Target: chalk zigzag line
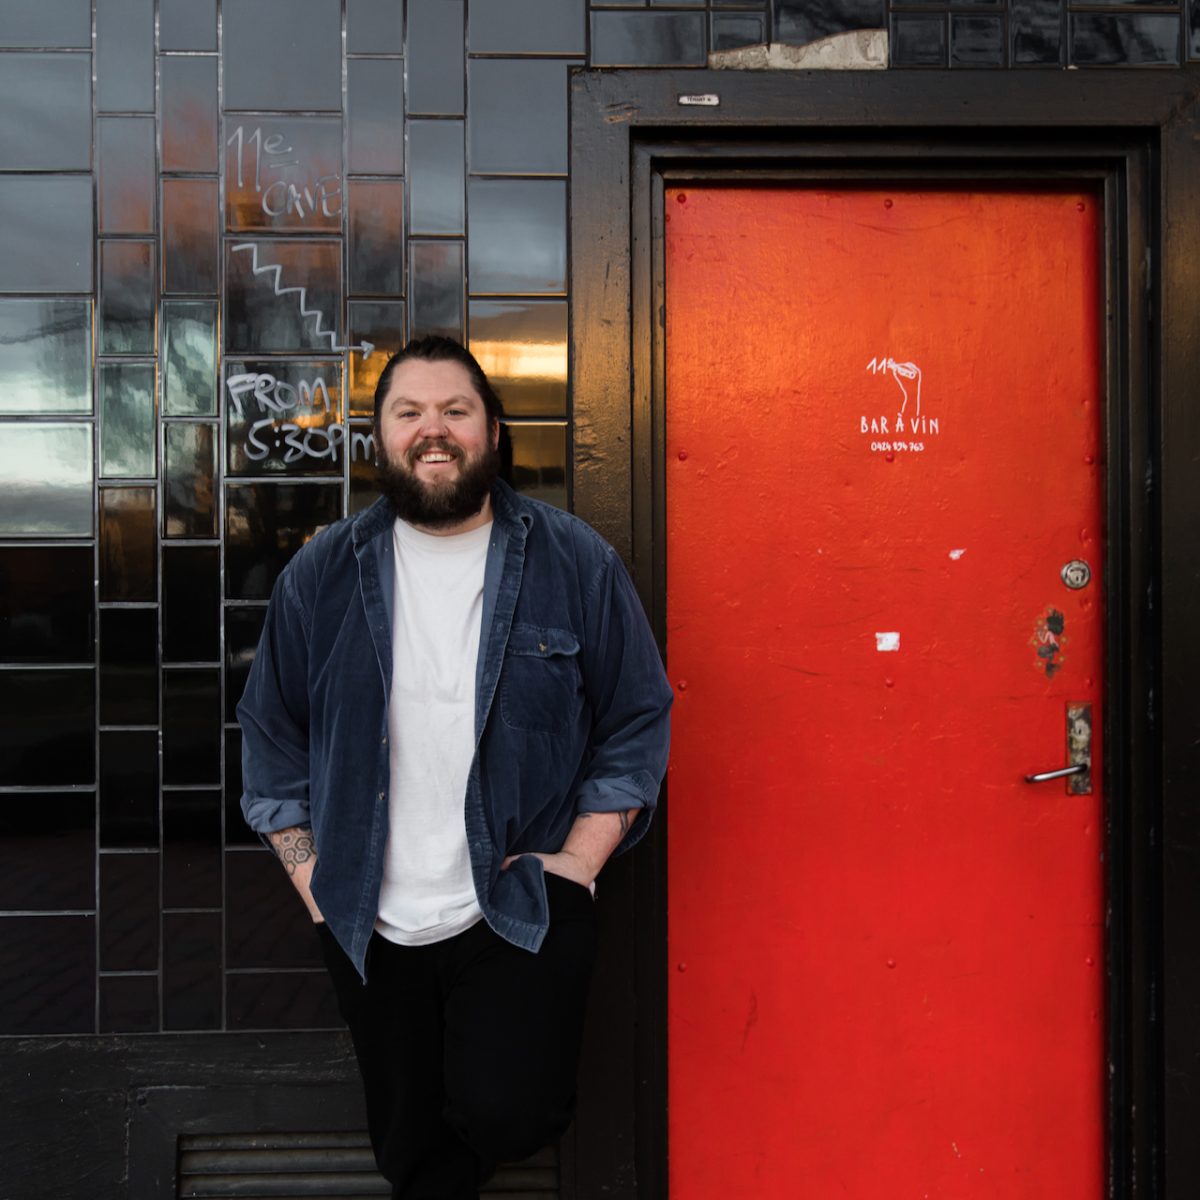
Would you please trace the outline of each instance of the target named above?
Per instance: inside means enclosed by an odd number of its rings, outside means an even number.
[[[260,266],[258,259],[258,245],[254,243],[242,243],[231,246],[233,251],[249,251],[251,255],[251,270],[256,276],[274,272],[273,290],[277,297],[292,293],[299,294],[299,310],[302,318],[315,318],[314,332],[317,336],[328,338],[331,349],[336,349],[336,331],[322,328],[322,312],[315,308],[306,308],[306,288],[301,286],[281,287],[281,267],[277,264],[267,264]]]

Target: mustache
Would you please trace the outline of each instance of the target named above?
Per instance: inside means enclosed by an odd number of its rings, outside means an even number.
[[[415,465],[420,456],[430,451],[436,451],[448,454],[456,460],[461,459],[463,455],[462,449],[444,439],[426,439],[411,447],[406,456],[409,466]]]

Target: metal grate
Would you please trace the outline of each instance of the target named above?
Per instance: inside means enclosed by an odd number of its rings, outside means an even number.
[[[367,1136],[362,1132],[326,1133],[271,1133],[179,1135],[177,1200],[228,1197],[280,1200],[362,1200],[391,1194],[390,1186],[377,1172]],[[483,1191],[484,1195],[505,1197],[509,1200],[541,1200],[559,1193],[558,1150],[551,1146],[523,1163],[503,1165]]]

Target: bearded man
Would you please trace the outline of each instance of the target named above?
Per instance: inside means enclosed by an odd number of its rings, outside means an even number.
[[[449,338],[413,340],[383,368],[375,394],[375,435],[381,497],[369,510],[325,529],[295,556],[277,581],[238,717],[243,731],[244,815],[277,853],[314,921],[362,1073],[372,1146],[396,1198],[472,1199],[499,1162],[524,1159],[561,1134],[572,1116],[584,1008],[595,949],[594,879],[610,855],[634,844],[645,833],[667,762],[671,694],[646,617],[617,554],[583,521],[518,495],[498,478],[501,403],[474,357]]]

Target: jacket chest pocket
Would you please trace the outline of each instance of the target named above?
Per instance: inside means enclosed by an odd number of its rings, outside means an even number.
[[[515,624],[511,628],[503,667],[500,692],[502,718],[507,726],[524,731],[556,733],[569,729],[578,710],[578,697],[581,687],[579,660],[580,645],[573,634],[566,630]]]

